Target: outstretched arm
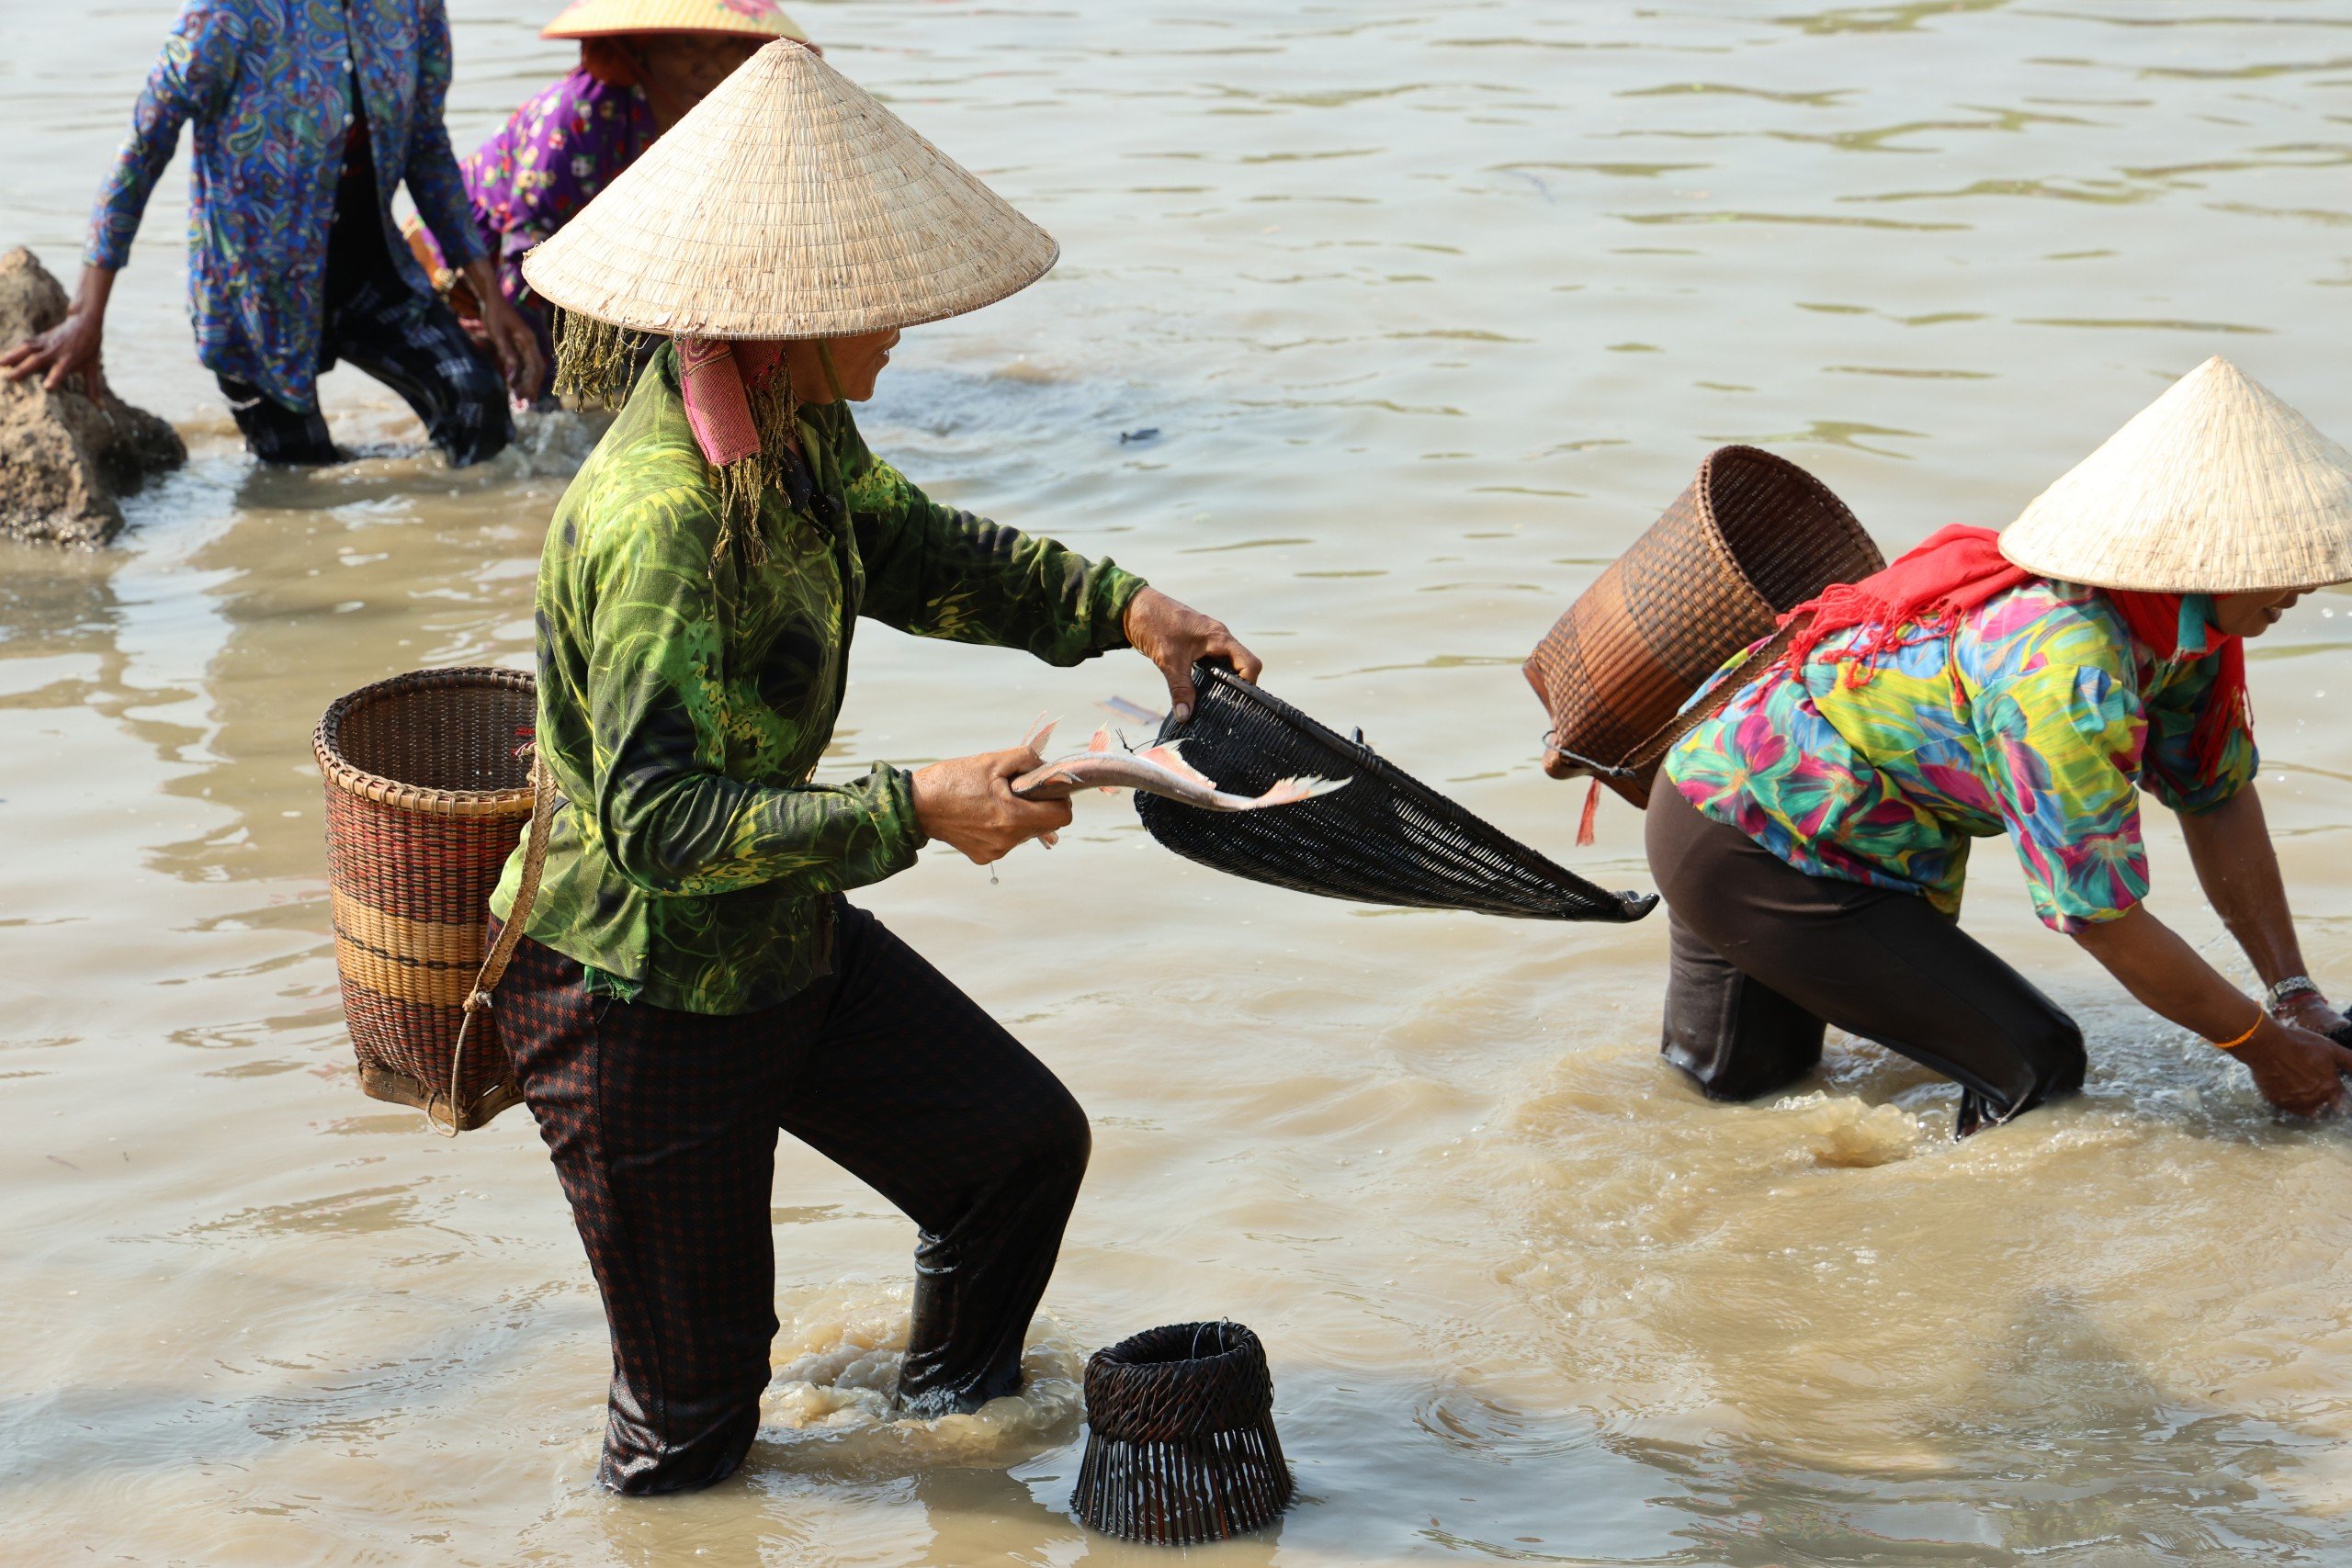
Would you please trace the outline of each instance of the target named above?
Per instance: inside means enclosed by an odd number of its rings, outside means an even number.
[[[243,21],[212,0],[191,0],[181,12],[139,96],[130,134],[119,149],[93,212],[81,278],[64,321],[19,344],[0,346],[0,370],[11,382],[43,374],[45,388],[57,391],[78,375],[93,397],[103,391],[102,358],[104,319],[115,276],[125,265],[154,186],[175,152],[182,128],[190,117],[217,107],[229,92],[244,41]]]
[[[1111,648],[1133,647],[1160,668],[1174,709],[1187,710],[1194,698],[1190,670],[1201,658],[1227,658],[1245,679],[1256,680],[1261,663],[1222,623],[1159,592],[1108,560],[1091,561],[1050,539],[1034,537],[934,502],[890,466],[871,456],[846,416],[813,410],[816,418],[838,421],[826,432],[837,443],[867,580],[864,613],[916,635],[1025,649],[1048,662],[1068,665]]]
[[[2267,987],[2306,972],[2277,855],[2256,788],[2249,784],[2217,806],[2179,818],[2200,887]],[[2282,1001],[2281,1019],[2318,1032],[2332,1033],[2346,1027],[2346,1020],[2319,992],[2307,992]]]
[[[2277,1020],[2222,976],[2185,941],[2139,903],[2114,919],[2079,927],[2073,937],[2145,1007],[2216,1043],[2240,1041],[2230,1051],[2248,1067],[2266,1100],[2286,1111],[2317,1116],[2341,1109],[2345,1097],[2338,1073],[2352,1070],[2352,1052],[2305,1028]]]
[[[215,0],[188,0],[175,21],[135,105],[131,130],[99,195],[84,255],[86,265],[112,272],[126,266],[131,245],[153,187],[174,154],[183,125],[191,118],[216,112],[229,97],[247,39],[247,20],[236,8]]]
[[[2229,982],[2143,904],[2150,885],[2133,761],[2142,757],[2150,725],[2134,682],[2118,666],[2112,646],[2103,639],[2001,674],[1981,691],[1973,710],[1989,756],[2002,760],[1995,780],[2005,817],[2044,922],[2068,933],[2151,1010],[2222,1045],[2245,1064],[2267,1101],[2288,1111],[2312,1116],[2342,1109],[2345,1097],[2337,1074],[2352,1068],[2352,1054],[2321,1035],[2276,1019]],[[2204,814],[2229,809],[2225,800],[2199,801]],[[2277,891],[2278,924],[2285,925],[2283,891]],[[2237,778],[2233,796],[2249,794]],[[2249,746],[2239,765],[2252,764]]]

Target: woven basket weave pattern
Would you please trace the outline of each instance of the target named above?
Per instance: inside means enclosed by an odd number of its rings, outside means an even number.
[[[1273,1425],[1271,1374],[1261,1343],[1252,1332],[1237,1323],[1192,1323],[1156,1328],[1094,1353],[1083,1380],[1090,1435],[1073,1495],[1072,1508],[1090,1528],[1126,1540],[1181,1545],[1223,1540],[1260,1529],[1286,1507],[1295,1489]]]
[[[1637,776],[1606,781],[1637,805],[1645,805],[1656,758],[1638,755],[1697,688],[1734,653],[1770,633],[1779,615],[1835,582],[1855,581],[1882,568],[1884,559],[1850,512],[1826,487],[1797,467],[1755,447],[1728,446],[1708,455],[1691,483],[1654,525],[1570,606],[1529,658],[1526,672],[1552,716],[1554,743],[1562,752],[1610,768],[1639,766]]]
[[[490,897],[531,812],[528,763],[521,754],[535,724],[535,684],[529,673],[494,669],[455,669],[408,673],[354,692],[327,709],[313,742],[324,778],[331,904],[345,1013],[367,1093],[447,1115],[451,1060],[485,946]],[[520,1098],[492,1014],[482,1015],[469,1039],[455,1110],[458,1128],[479,1126]]]

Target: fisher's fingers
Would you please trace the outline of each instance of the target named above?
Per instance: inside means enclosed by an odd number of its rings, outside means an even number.
[[[1046,760],[1034,746],[1024,744],[988,755],[991,776],[1002,781],[1008,781],[1045,766]]]
[[[1233,667],[1241,679],[1255,683],[1262,673],[1263,662],[1220,623],[1216,631],[1206,641],[1204,651],[1209,657],[1224,657]]]
[[[1191,716],[1196,693],[1190,672],[1190,660],[1170,662],[1161,668],[1170,700],[1170,717],[1181,724]]]
[[[1004,752],[990,756],[991,773],[989,781],[989,792],[1012,819],[1022,841],[1041,832],[1068,826],[1073,815],[1068,798],[1029,797],[1014,795],[1012,783],[1041,764],[1032,752]]]

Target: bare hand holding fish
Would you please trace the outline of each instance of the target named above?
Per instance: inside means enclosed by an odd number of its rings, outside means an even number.
[[[1066,800],[1026,800],[1016,797],[1008,787],[1013,779],[1038,768],[1044,761],[1033,745],[1025,744],[1013,749],[943,761],[919,770],[912,777],[917,822],[926,837],[950,844],[977,864],[990,864],[1032,838],[1053,843],[1056,829],[1069,824],[1072,813]],[[1045,726],[1033,739],[1041,745],[1052,728]]]

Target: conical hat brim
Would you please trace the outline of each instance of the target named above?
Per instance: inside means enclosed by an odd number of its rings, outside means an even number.
[[[692,34],[740,36],[763,39],[781,37],[807,42],[808,35],[771,0],[576,0],[541,31],[547,39],[582,39],[627,34]]]
[[[1052,238],[808,49],[785,40],[763,48],[557,233],[525,257],[524,276],[539,294],[560,308],[634,331],[687,336],[771,339],[842,336],[944,319],[997,301],[1043,276],[1059,254]]]
[[[2000,537],[2007,559],[2040,575],[2101,587],[2151,592],[2222,593],[2284,590],[2352,581],[2352,456],[2270,392],[2217,355],[2183,378],[2086,458],[2036,498]]]

